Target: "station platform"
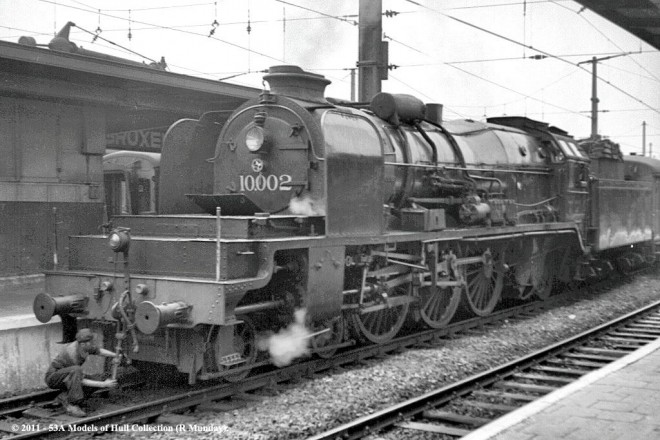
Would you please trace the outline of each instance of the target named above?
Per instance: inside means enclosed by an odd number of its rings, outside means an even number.
[[[0,329],[9,327],[17,320],[24,320],[30,317],[36,321],[33,314],[32,305],[35,297],[40,293],[44,291],[44,275],[29,275],[31,276],[11,277],[0,278],[0,297],[2,301],[2,307],[0,307]]]
[[[659,339],[600,369],[587,374],[578,380],[483,427],[462,438],[467,440],[623,440],[660,439],[660,343]]]
[[[0,366],[0,394],[18,392],[44,388],[43,378],[52,358],[61,350],[61,345],[57,343],[62,339],[61,323],[59,318],[55,318],[47,323],[41,323],[35,318],[32,307],[34,299],[38,294],[44,291],[44,279],[43,275],[0,278],[0,298],[2,306],[0,310]]]

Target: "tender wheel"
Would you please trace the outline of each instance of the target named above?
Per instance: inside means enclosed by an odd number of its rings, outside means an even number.
[[[530,273],[528,283],[531,284],[521,288],[520,299],[526,300],[534,296],[543,301],[549,298],[551,294],[553,286],[554,278],[553,270],[546,265],[551,261],[540,257],[532,257],[532,261],[528,266],[528,270]]]
[[[543,269],[539,270],[539,275],[533,274],[532,279],[532,292],[537,298],[541,300],[545,300],[549,298],[551,294],[553,286],[554,276],[551,269],[544,265]]]
[[[482,261],[461,266],[466,282],[466,301],[469,308],[476,316],[485,316],[491,314],[500,299],[503,288],[504,271],[501,262],[498,262],[490,249],[488,249],[480,255]]]
[[[545,301],[551,294],[556,276],[560,274],[562,262],[562,245],[557,238],[547,238],[533,238],[520,243],[511,261],[515,267],[515,282],[520,292],[519,299],[526,300],[533,296]]]
[[[422,320],[428,327],[436,329],[446,326],[454,316],[460,302],[462,290],[461,287],[453,287],[441,288],[430,286],[419,288],[421,301],[420,310],[420,316]]]
[[[233,347],[233,351],[230,355],[220,356],[219,353],[227,353],[220,345],[222,342],[221,338],[216,336],[214,340],[214,347],[215,363],[219,372],[229,371],[233,369],[241,369],[241,371],[234,374],[223,376],[223,378],[229,382],[237,382],[242,380],[249,375],[250,371],[249,367],[254,364],[257,356],[256,331],[255,325],[251,319],[245,316],[238,317],[238,319],[244,322],[233,326],[234,330],[232,343]]]
[[[394,338],[399,331],[406,320],[409,308],[409,302],[405,302],[382,308],[383,304],[367,305],[364,310],[354,314],[350,318],[356,337],[365,342],[380,344],[387,342]],[[380,307],[375,310],[369,310],[373,307]],[[391,299],[397,299],[394,295]]]
[[[335,355],[337,348],[325,348],[338,345],[343,341],[345,332],[345,324],[342,317],[338,317],[328,322],[324,323],[324,328],[330,329],[328,331],[317,335],[312,338],[312,347],[316,355],[322,358],[330,358]]]

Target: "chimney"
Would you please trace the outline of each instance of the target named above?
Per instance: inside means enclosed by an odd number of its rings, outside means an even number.
[[[436,103],[426,103],[426,119],[431,121],[437,124],[442,124],[443,120],[443,105]]]
[[[325,87],[332,82],[321,75],[308,72],[306,72],[297,66],[287,65],[269,67],[268,73],[264,76],[264,80],[268,82],[270,86],[270,90],[272,94],[282,95],[303,100],[322,103],[327,103],[324,96]]]

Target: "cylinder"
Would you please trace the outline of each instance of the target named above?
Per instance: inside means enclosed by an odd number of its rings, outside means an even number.
[[[54,297],[46,293],[40,293],[35,299],[33,303],[33,311],[36,317],[40,322],[45,323],[49,322],[54,315],[65,315],[75,313],[82,313],[85,308],[85,296],[77,294],[79,295],[58,296]]]
[[[135,323],[139,331],[145,334],[152,334],[157,330],[164,327],[169,324],[185,322],[188,318],[189,306],[183,302],[164,303],[157,305],[149,301],[144,301],[137,306],[135,314]]]
[[[486,220],[491,211],[490,207],[487,203],[478,202],[476,203],[467,203],[461,206],[459,210],[459,217],[461,221],[467,224],[475,224]]]

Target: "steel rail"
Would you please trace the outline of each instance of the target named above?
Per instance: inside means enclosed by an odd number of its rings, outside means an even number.
[[[105,426],[115,424],[136,423],[154,418],[165,413],[178,411],[197,406],[201,404],[258,389],[280,382],[294,380],[333,368],[380,356],[405,348],[421,344],[434,343],[444,338],[513,318],[530,316],[552,307],[571,297],[574,291],[552,297],[548,300],[524,304],[497,311],[485,317],[476,317],[453,323],[441,329],[426,330],[399,337],[385,344],[362,346],[343,352],[332,358],[316,358],[296,363],[290,366],[257,374],[240,383],[227,383],[211,385],[203,389],[190,390],[152,401],[80,419],[73,423],[65,422],[65,426]],[[15,414],[36,403],[50,401],[59,391],[47,390],[26,395],[0,400],[0,410],[4,410],[3,415]],[[8,435],[12,439],[35,438],[56,438],[72,434],[72,431],[55,431],[41,430],[34,432],[25,432]],[[345,348],[353,344],[344,342],[335,346],[339,348]],[[57,416],[46,418],[54,424],[58,424]],[[458,387],[467,380],[446,388]],[[324,351],[335,347],[323,347]],[[331,436],[321,438],[335,438]],[[236,373],[239,369],[230,372]]]
[[[4,417],[8,415],[19,413],[31,407],[36,403],[46,402],[51,400],[61,392],[57,390],[47,389],[49,390],[38,391],[22,395],[13,396],[6,398],[0,399],[0,417]]]
[[[491,384],[516,371],[545,359],[566,351],[613,328],[619,326],[632,319],[646,315],[655,309],[660,308],[660,301],[651,304],[594,328],[497,367],[462,380],[458,382],[432,391],[360,418],[309,438],[308,440],[357,439],[394,425],[399,422],[417,415],[431,407],[435,407],[467,394],[480,387]]]
[[[559,301],[563,296],[558,296],[556,301],[536,302],[502,310],[486,317],[466,319],[438,330],[427,330],[397,338],[385,344],[359,347],[329,359],[315,358],[311,360],[253,376],[241,383],[222,383],[198,390],[187,391],[152,401],[82,418],[72,422],[68,419],[63,423],[54,418],[50,420],[52,426],[63,426],[65,430],[51,430],[48,423],[43,424],[43,430],[11,434],[8,438],[12,440],[38,438],[59,438],[76,433],[76,427],[96,427],[99,433],[102,427],[147,421],[165,413],[181,411],[208,402],[259,389],[278,382],[283,382],[344,365],[383,355],[407,347],[430,342],[468,330],[477,328],[520,315],[529,315],[549,307],[555,302]],[[59,391],[48,390],[43,392],[43,399],[30,399],[29,395],[12,398],[22,406],[11,409],[9,400],[7,406],[7,414],[16,413],[27,408],[25,402],[44,402],[52,399]]]

